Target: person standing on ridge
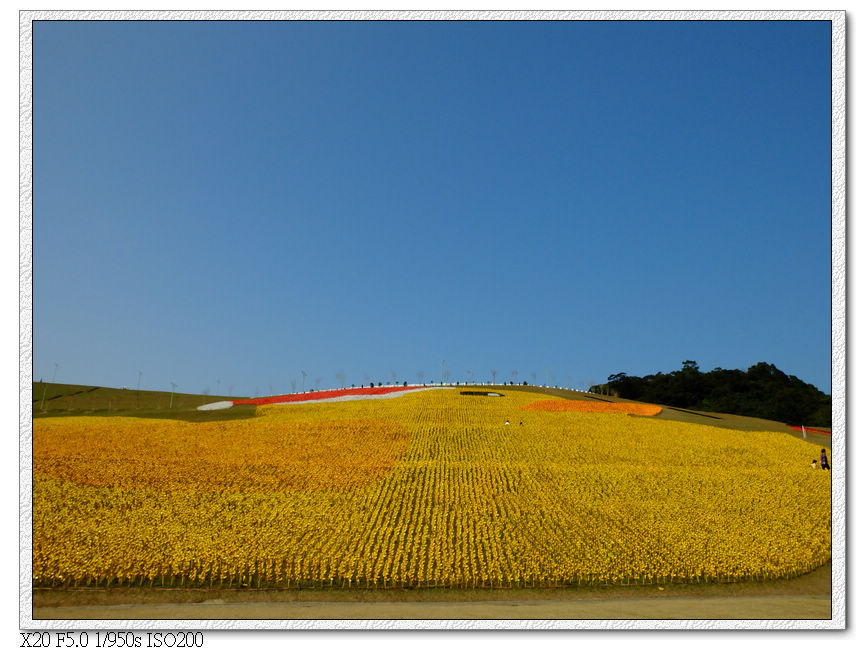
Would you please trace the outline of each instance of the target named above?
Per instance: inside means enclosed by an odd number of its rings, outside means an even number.
[[[821,468],[827,470],[831,469],[830,468],[826,454],[826,450],[825,449],[821,449],[821,457],[820,455],[821,463]]]

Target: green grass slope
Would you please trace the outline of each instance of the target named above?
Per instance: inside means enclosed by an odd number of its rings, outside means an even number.
[[[152,418],[166,418],[193,421],[205,421],[226,420],[253,417],[255,413],[255,406],[242,405],[219,411],[198,411],[197,406],[218,401],[236,399],[237,397],[164,392],[67,384],[50,384],[46,382],[33,382],[32,406],[34,418],[89,415],[118,416]]]
[[[255,405],[241,405],[218,411],[198,411],[196,407],[212,402],[235,399],[239,397],[178,393],[116,388],[69,384],[55,384],[44,382],[33,382],[32,406],[34,418],[85,415],[119,416],[153,418],[168,418],[189,421],[214,421],[247,418],[255,416]],[[744,416],[686,410],[662,405],[664,410],[656,418],[747,431],[777,431],[800,437],[801,433],[790,429],[785,423]],[[494,392],[497,388],[543,394],[564,399],[632,403],[636,401],[561,388],[515,385],[461,385],[456,388],[467,390],[480,389]],[[830,436],[809,432],[805,435],[809,441],[829,448]]]

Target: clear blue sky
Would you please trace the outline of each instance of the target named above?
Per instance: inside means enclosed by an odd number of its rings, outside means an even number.
[[[216,392],[248,395],[290,391],[292,379],[331,388],[343,372],[347,383],[399,380],[439,379],[442,359],[452,378],[513,379],[543,382],[548,368],[555,383],[583,387],[621,371],[635,376],[678,369],[686,358],[703,368],[743,368],[764,360],[828,392],[830,387],[830,22],[743,22],[42,22],[34,31],[34,379],[103,385],[141,388]]]

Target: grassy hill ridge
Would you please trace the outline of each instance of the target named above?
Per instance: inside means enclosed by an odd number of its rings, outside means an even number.
[[[42,382],[33,382],[32,406],[34,418],[87,415],[120,416],[179,419],[193,421],[225,420],[252,417],[255,413],[255,406],[238,406],[222,411],[198,411],[196,407],[212,402],[235,399],[240,397],[206,395],[165,391],[154,391],[70,384],[61,384]]]
[[[178,419],[188,421],[216,421],[255,417],[255,405],[239,405],[226,410],[214,411],[197,411],[198,406],[216,401],[238,399],[242,396],[208,395],[163,391],[155,391],[83,385],[33,382],[32,406],[34,418],[88,415]],[[665,405],[657,418],[748,431],[777,431],[795,435],[785,423],[753,417],[701,411],[685,410]],[[478,388],[537,393],[566,399],[632,403],[637,401],[606,395],[599,395],[561,388],[517,385],[459,385],[465,389]],[[829,436],[808,432],[808,440],[828,446]]]

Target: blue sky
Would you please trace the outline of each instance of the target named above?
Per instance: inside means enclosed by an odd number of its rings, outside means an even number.
[[[333,387],[339,372],[351,383],[439,377],[442,359],[453,380],[497,378],[545,381],[582,387],[618,372],[640,375],[676,369],[692,358],[703,368],[743,368],[764,360],[828,392],[830,384],[830,26],[829,22],[42,22],[34,30],[34,378],[67,383],[135,386],[140,370],[142,388],[222,392],[246,395],[291,391],[291,381]]]

